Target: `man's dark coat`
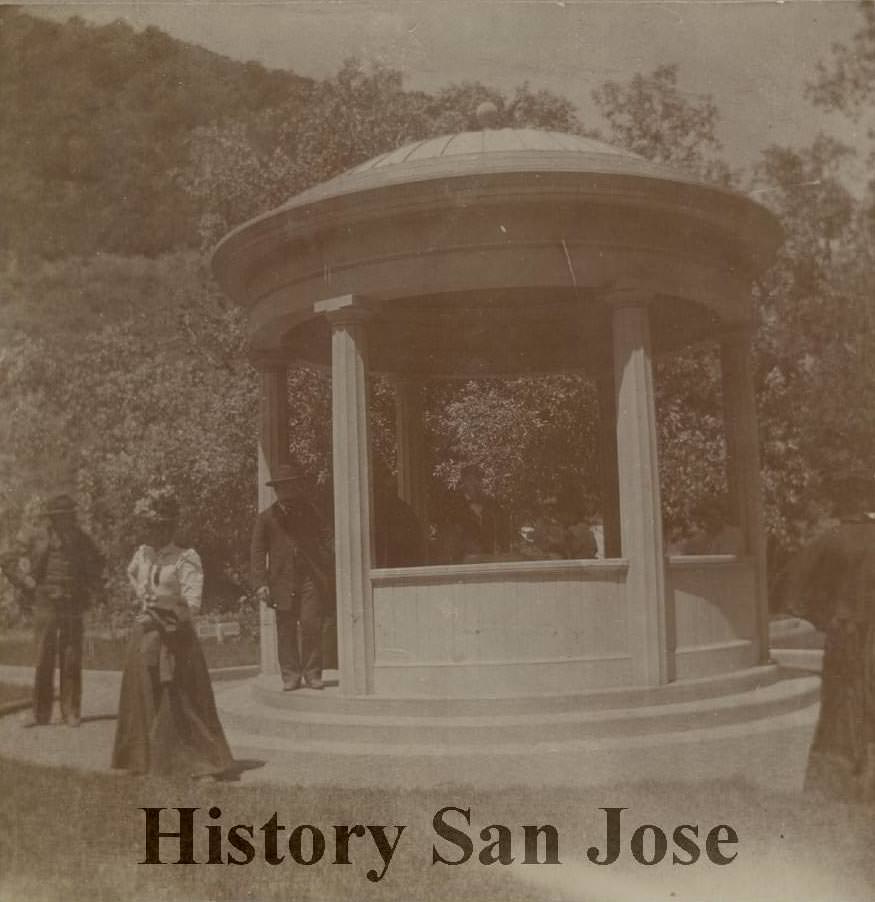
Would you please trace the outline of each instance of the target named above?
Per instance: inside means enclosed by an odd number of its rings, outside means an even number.
[[[322,600],[330,597],[332,584],[331,563],[326,548],[327,529],[323,519],[309,502],[296,501],[288,504],[285,510],[278,502],[259,514],[254,525],[251,547],[251,580],[255,589],[268,585],[272,604],[280,611],[294,609],[296,595],[306,577],[311,575]]]

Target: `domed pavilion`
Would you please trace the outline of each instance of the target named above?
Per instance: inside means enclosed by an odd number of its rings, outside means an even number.
[[[260,506],[272,501],[262,483],[288,453],[287,368],[298,360],[330,367],[332,382],[334,525],[336,546],[339,694],[348,700],[403,696],[429,700],[601,694],[605,690],[645,690],[757,669],[768,660],[765,552],[754,397],[751,374],[752,280],[770,264],[783,236],[774,216],[752,200],[588,138],[548,131],[488,128],[415,142],[370,160],[230,232],[214,253],[213,270],[226,293],[247,310],[252,358],[262,372]],[[586,372],[599,387],[605,557],[597,560],[500,561],[397,568],[375,568],[372,483],[367,412],[368,374],[374,372],[395,377],[399,495],[421,514],[425,505],[421,387],[425,379]],[[653,387],[653,360],[703,340],[719,341],[731,507],[743,539],[737,555],[667,556],[663,537]],[[277,673],[273,614],[262,610],[262,672]]]

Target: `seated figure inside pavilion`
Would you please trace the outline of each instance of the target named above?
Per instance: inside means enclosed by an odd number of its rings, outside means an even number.
[[[743,552],[743,537],[741,529],[731,516],[728,501],[724,496],[719,495],[706,498],[697,505],[693,513],[693,532],[685,541],[680,543],[679,553],[686,555],[706,555],[710,554],[739,555]]]
[[[573,491],[566,491],[558,495],[548,496],[529,524],[524,525],[520,528],[522,557],[534,560],[568,559],[577,560],[599,558],[599,548],[591,517],[587,513],[584,505]]]
[[[583,560],[604,557],[604,550],[599,544],[600,526],[578,493],[570,489],[549,495],[531,509],[512,515],[501,503],[486,492],[482,475],[476,466],[465,466],[458,487],[454,492],[446,493],[436,505],[435,518],[435,537],[431,550],[431,563],[466,563],[538,560]]]
[[[443,496],[436,512],[436,555],[440,563],[473,563],[477,562],[515,559],[511,546],[510,519],[507,511],[485,491],[482,473],[478,467],[470,465],[463,468],[458,489]]]
[[[385,467],[375,462],[374,471],[374,552],[376,567],[383,568],[421,566],[428,562],[425,528],[411,506],[399,497],[393,476]]]

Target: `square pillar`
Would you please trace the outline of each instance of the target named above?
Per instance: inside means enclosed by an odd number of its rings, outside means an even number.
[[[626,592],[629,622],[629,645],[637,684],[645,686],[659,686],[673,679],[673,656],[669,655],[666,619],[666,592],[657,447],[657,437],[651,357],[650,319],[645,296],[626,296],[615,306],[612,317],[616,410],[617,463],[622,554],[628,561]]]
[[[275,500],[274,490],[265,484],[279,465],[288,459],[288,393],[286,364],[278,360],[256,359],[254,363],[260,373],[259,431],[258,454],[258,512],[267,509]],[[277,649],[276,621],[274,610],[262,602],[260,606],[260,662],[262,675],[278,676],[280,672]]]
[[[751,353],[751,338],[748,330],[740,330],[721,337],[721,371],[726,443],[728,454],[728,480],[732,509],[744,538],[744,553],[753,560],[756,574],[756,610],[758,661],[762,664],[768,663],[769,655],[768,627],[769,623],[766,543],[762,503],[759,448]]]
[[[373,565],[373,521],[372,486],[367,407],[367,320],[371,313],[358,297],[346,296],[316,303],[314,310],[329,319],[331,327],[332,415],[332,444],[338,642],[340,690],[343,695],[363,695],[373,693],[374,627],[370,572]]]

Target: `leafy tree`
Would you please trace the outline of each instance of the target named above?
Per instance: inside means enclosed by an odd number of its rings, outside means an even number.
[[[809,96],[814,103],[832,110],[838,110],[857,118],[866,113],[870,113],[875,90],[875,3],[871,0],[863,0],[857,5],[863,22],[853,37],[852,45],[837,43],[833,45],[831,63],[820,61],[817,67],[818,77],[808,87]]]
[[[435,134],[449,133],[480,129],[476,114],[477,107],[484,102],[493,102],[497,111],[497,127],[504,128],[532,127],[567,132],[579,132],[583,130],[573,105],[566,99],[544,90],[532,91],[527,81],[517,86],[510,97],[499,89],[477,82],[452,83],[428,98],[425,114],[430,123],[430,131]]]
[[[194,129],[186,140],[188,159],[185,165],[174,170],[172,174],[178,186],[194,199],[202,211],[197,226],[201,248],[207,251],[235,225],[276,206],[293,195],[302,184],[300,172],[294,160],[278,147],[263,151],[252,134],[253,127],[242,122],[236,121],[223,124],[214,123]]]
[[[433,444],[436,474],[445,485],[457,485],[463,465],[476,464],[484,476],[484,487],[509,509],[519,512],[536,508],[548,494],[561,494],[571,489],[580,493],[591,511],[600,508],[600,486],[598,470],[598,404],[594,384],[579,374],[557,376],[467,381],[458,387],[433,389],[428,421]]]
[[[238,565],[244,552],[255,499],[257,382],[244,357],[242,312],[225,304],[205,276],[197,257],[190,254],[140,263],[108,259],[45,264],[23,282],[7,269],[1,282],[4,296],[14,283],[19,306],[34,307],[57,286],[84,286],[111,311],[119,300],[144,303],[136,312],[91,318],[91,328],[63,340],[71,318],[68,308],[46,306],[41,317],[8,328],[0,361],[0,423],[4,453],[0,461],[3,519],[0,527],[7,539],[28,499],[61,486],[77,486],[86,524],[118,565],[127,559],[140,537],[132,513],[134,502],[151,484],[170,483],[180,494],[188,537],[204,555],[212,593],[220,591],[224,568]],[[127,269],[127,279],[119,279],[119,271]]]
[[[309,92],[291,95],[288,100],[253,117],[214,123],[194,129],[187,138],[188,162],[173,172],[177,184],[189,194],[202,211],[198,225],[204,248],[212,245],[233,226],[278,205],[308,187],[327,180],[359,164],[412,141],[477,127],[475,110],[484,99],[496,103],[502,124],[576,131],[580,128],[569,101],[545,91],[533,92],[526,83],[517,87],[511,97],[474,81],[450,86],[432,95],[404,89],[401,72],[379,64],[365,65],[357,58],[349,58],[334,77],[315,84]]]
[[[870,282],[875,261],[867,235],[863,202],[841,183],[841,165],[851,151],[834,140],[820,136],[805,150],[771,147],[754,173],[754,188],[780,217],[787,235],[776,264],[757,286],[759,322],[756,338],[764,468],[771,532],[779,544],[790,549],[805,539],[830,508],[830,478],[846,469],[866,466],[875,469],[872,449],[875,438],[875,376],[869,363],[874,352]]]
[[[719,355],[716,343],[706,342],[666,357],[657,358],[654,368],[662,513],[667,539],[689,536],[698,509],[703,499],[724,496],[727,491],[727,466]]]
[[[608,124],[608,140],[652,161],[675,166],[689,173],[697,174],[707,180],[726,183],[731,182],[731,172],[722,157],[722,145],[716,135],[719,113],[711,97],[707,95],[691,101],[678,87],[678,65],[663,65],[648,74],[637,74],[627,83],[608,81],[592,92],[595,104]]]
[[[855,133],[868,137],[869,146],[865,176],[867,182],[860,223],[868,247],[875,243],[875,124],[875,1],[861,0],[858,6],[861,23],[849,46],[845,44],[835,44],[832,49],[832,56],[829,62],[819,61],[818,76],[808,87],[808,95],[814,104],[829,111],[843,113],[853,124]]]

